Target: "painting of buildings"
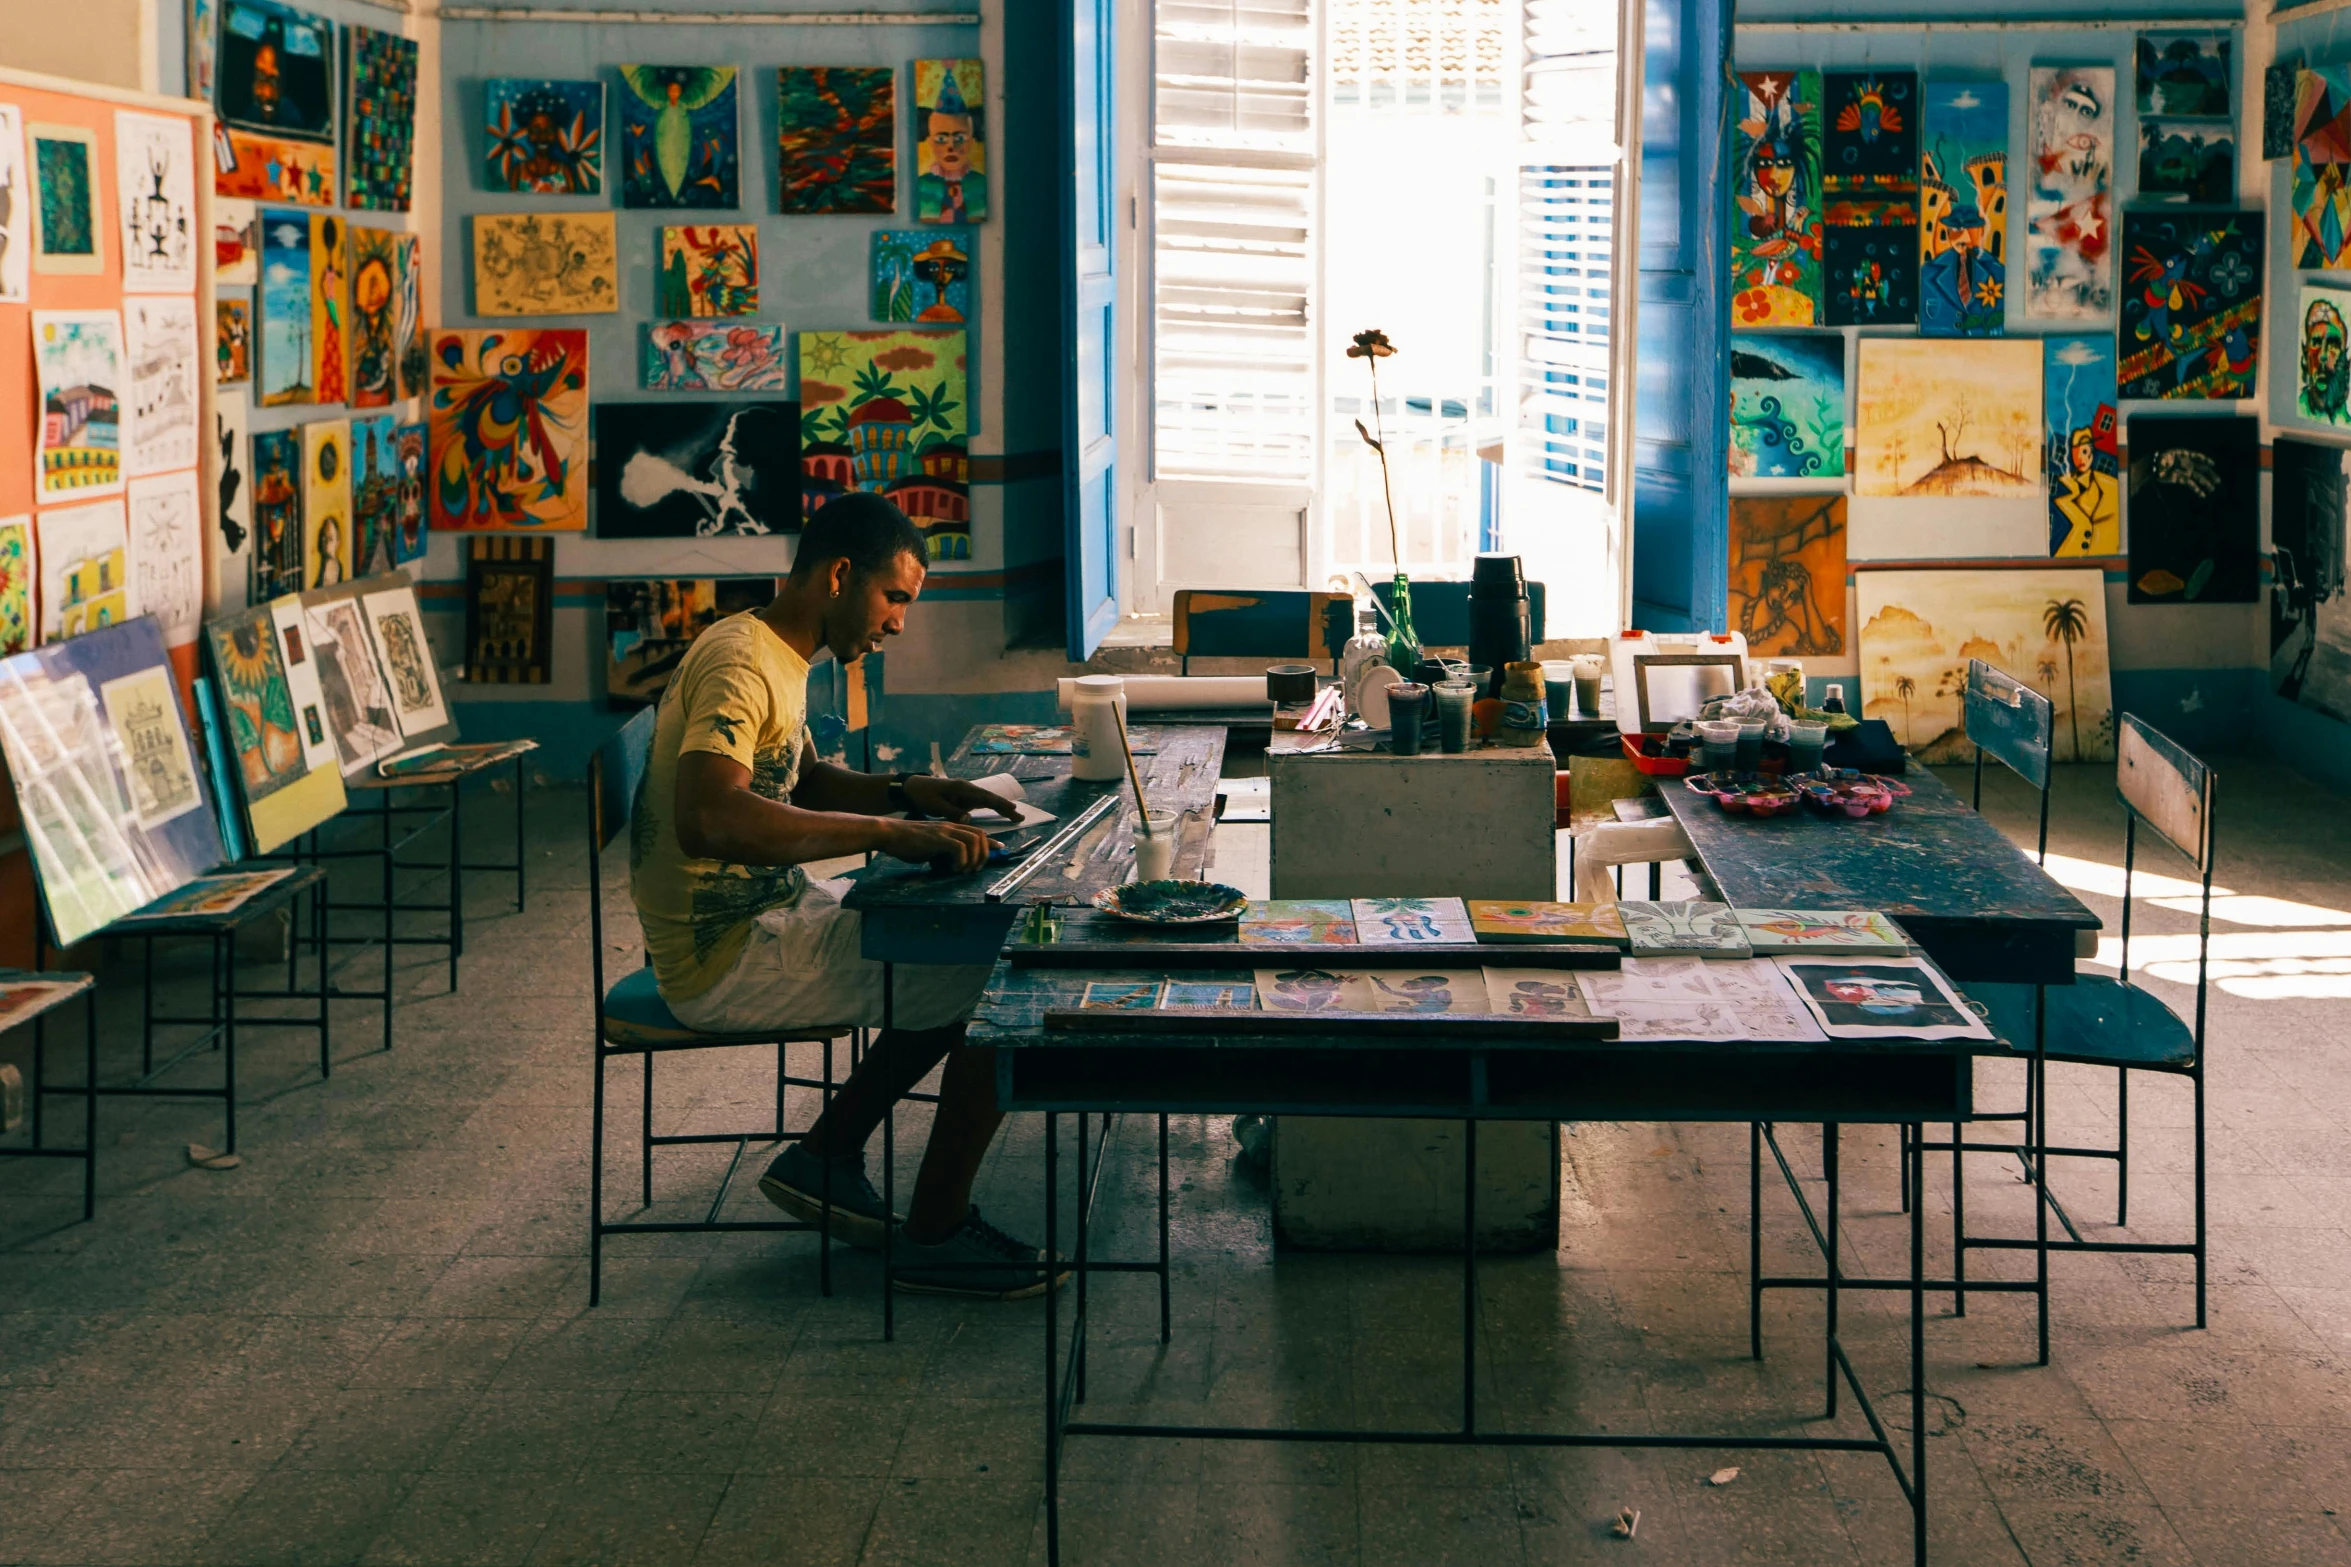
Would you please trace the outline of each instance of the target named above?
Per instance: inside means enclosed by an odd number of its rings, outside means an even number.
[[[801,332],[800,336],[802,493],[810,515],[832,496],[852,488],[886,494],[923,530],[931,560],[970,558],[967,450],[969,415],[964,331]]]

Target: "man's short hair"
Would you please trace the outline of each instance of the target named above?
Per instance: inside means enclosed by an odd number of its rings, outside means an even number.
[[[870,573],[889,566],[900,553],[910,553],[927,565],[927,552],[922,534],[899,507],[880,494],[852,490],[839,495],[820,508],[805,525],[794,561],[793,574],[824,569],[834,559],[847,558],[858,573]]]

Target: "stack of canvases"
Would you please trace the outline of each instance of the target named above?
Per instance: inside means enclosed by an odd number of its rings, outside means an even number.
[[[918,167],[915,209],[924,230],[874,230],[872,317],[905,329],[800,332],[800,402],[782,399],[789,385],[785,323],[761,319],[759,225],[702,220],[658,229],[651,299],[625,299],[619,283],[619,234],[613,213],[545,210],[477,214],[471,221],[474,311],[483,317],[642,315],[641,385],[653,393],[722,395],[596,404],[596,534],[614,539],[756,536],[787,532],[833,495],[857,488],[888,493],[923,530],[932,559],[969,558],[967,337],[972,249],[966,225],[987,216],[982,62],[924,59],[913,66]],[[485,189],[522,197],[579,197],[617,188],[621,207],[695,215],[739,212],[740,81],[736,67],[620,64],[613,83],[617,139],[607,136],[605,82],[492,78],[484,84]],[[431,352],[431,505],[435,525],[456,529],[552,531],[585,529],[586,331],[554,327],[438,333]],[[777,211],[788,216],[889,215],[899,210],[895,67],[787,67],[777,71]],[[508,648],[528,640],[508,594],[476,588],[471,618]],[[632,602],[654,586],[629,584]]]
[[[1907,70],[1741,71],[1731,289],[1731,621],[1755,650],[1858,671],[1863,707],[1931,762],[1966,753],[1959,701],[1968,659],[1980,656],[2049,695],[2058,708],[2058,755],[2087,761],[2113,755],[2103,572],[2123,567],[2132,604],[2252,602],[2259,592],[2258,427],[2253,418],[2134,415],[2121,441],[2121,399],[2231,400],[2254,396],[2264,275],[2262,214],[2235,208],[2235,77],[2227,33],[2140,34],[2125,66],[2030,66],[2024,76],[2028,207],[2010,222],[2009,82],[1922,80]],[[2119,202],[2114,153],[2118,79],[2133,92],[2140,137],[2135,196]],[[1848,637],[1844,587],[1853,562],[1860,643]],[[1895,563],[1956,560],[1969,570],[1889,570]],[[1858,381],[1848,448],[1847,365]],[[1869,336],[1778,328],[1876,328]]]

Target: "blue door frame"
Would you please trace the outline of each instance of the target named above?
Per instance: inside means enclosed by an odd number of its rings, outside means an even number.
[[[1071,357],[1064,392],[1064,453],[1068,656],[1075,662],[1089,658],[1119,619],[1121,599],[1115,427],[1114,131],[1113,12],[1111,0],[1070,0],[1069,26],[1062,35],[1062,77],[1068,97],[1064,147],[1070,177],[1064,185],[1061,238],[1062,304]]]

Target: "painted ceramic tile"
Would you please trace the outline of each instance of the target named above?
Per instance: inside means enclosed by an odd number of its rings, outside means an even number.
[[[347,230],[343,219],[330,215],[313,215],[310,219],[310,243],[312,383],[316,403],[339,404],[348,398],[347,330],[348,306],[348,265]]]
[[[970,415],[964,331],[800,332],[799,336],[803,510],[810,515],[832,496],[854,488],[886,494],[922,529],[932,561],[970,559],[967,447]]]
[[[1975,754],[1964,733],[1962,702],[1967,662],[1978,656],[2050,698],[2055,709],[2055,760],[2112,761],[2114,748],[2104,579],[2098,568],[2011,570],[1869,571],[1856,572],[1862,716],[1884,720],[1914,757],[1931,764],[1965,762]]]
[[[648,391],[783,391],[789,388],[787,329],[782,323],[709,325],[692,320],[652,323],[646,330],[643,384]]]
[[[351,420],[351,511],[353,522],[353,578],[362,579],[393,571],[398,565],[396,542],[401,527],[403,490],[417,483],[405,471],[400,446],[400,423],[395,415],[389,413]]]
[[[1364,975],[1309,968],[1295,969],[1259,969],[1254,972],[1253,981],[1259,1007],[1264,1010],[1290,1012],[1371,1011],[1369,989]]]
[[[2134,415],[2128,429],[2130,538],[2128,599],[2133,603],[2252,603],[2259,596],[2259,431],[2256,419],[2224,416],[2160,416]]]
[[[425,423],[403,423],[398,426],[395,448],[399,481],[397,523],[394,539],[394,564],[406,566],[424,557],[428,538],[425,498],[428,440]]]
[[[1932,968],[1919,959],[1888,959],[1870,963],[1840,963],[1790,957],[1780,962],[1807,1008],[1831,1038],[1990,1038],[1990,1031],[1980,1018],[1951,992]]]
[[[219,115],[228,126],[287,140],[332,143],[335,137],[335,25],[327,19],[266,0],[223,0],[217,62]]]
[[[598,81],[492,78],[484,84],[487,155],[486,187],[493,190],[556,195],[591,195],[603,192],[604,86]]]
[[[658,311],[669,317],[718,317],[752,315],[758,312],[758,252],[756,227],[750,225],[665,226],[660,233],[661,268],[658,285]]]
[[[2168,120],[2141,120],[2138,177],[2139,195],[2143,198],[2172,197],[2193,203],[2222,204],[2232,199],[2235,188],[2235,134],[2231,124]]]
[[[914,61],[915,122],[917,143],[916,218],[922,223],[953,224],[981,221],[988,215],[988,166],[986,150],[983,62],[977,59],[923,60]]]
[[[48,501],[114,491],[123,482],[121,397],[127,384],[120,315],[110,311],[34,311],[32,317],[36,373],[42,401],[37,437],[40,467],[39,500]]]
[[[204,543],[198,475],[192,469],[133,481],[127,488],[130,595],[139,613],[155,617],[167,648],[187,645],[196,639],[202,615]]]
[[[1698,900],[1658,902],[1619,901],[1618,907],[1630,940],[1631,951],[1638,957],[1702,956],[1748,956],[1749,945],[1728,905]]]
[[[1903,932],[1882,913],[1777,909],[1737,909],[1736,916],[1754,951],[1762,955],[1824,951],[1844,955],[1905,955],[1911,948]]]
[[[2255,396],[2263,281],[2263,228],[2259,211],[2204,213],[2133,210],[2123,216],[2123,244],[2128,284],[2120,311],[2118,382],[2124,398],[2217,399]]]
[[[314,402],[312,335],[311,227],[305,214],[278,211],[262,213],[258,304],[260,357],[258,402],[264,407]]]
[[[1169,980],[1163,987],[1159,1004],[1162,1009],[1179,1008],[1202,1008],[1246,1011],[1255,1009],[1255,986],[1250,982]]]
[[[2273,441],[2271,496],[2272,589],[2270,595],[2270,671],[2278,695],[2339,719],[2351,719],[2351,594],[2346,593],[2346,535],[2351,527],[2351,450],[2280,434]]]
[[[213,615],[244,607],[249,598],[253,531],[253,472],[248,430],[250,414],[249,397],[240,391],[216,395],[209,470],[214,489],[215,529],[208,539],[205,614]]]
[[[1368,970],[1358,975],[1368,1010],[1380,1014],[1434,1015],[1486,1015],[1488,1011],[1486,984],[1481,968],[1418,971],[1408,968]]]
[[[215,190],[217,195],[320,207],[333,206],[338,185],[335,148],[226,128],[215,133]]]
[[[254,433],[251,439],[253,479],[252,601],[258,604],[303,588],[304,528],[302,510],[302,461],[300,437],[295,429]]]
[[[2043,444],[2050,505],[2050,553],[2053,558],[2116,555],[2121,551],[2121,501],[2118,456],[2119,437],[2114,343],[2108,334],[2043,338],[2045,431]]]
[[[188,118],[117,109],[115,117],[116,186],[124,262],[123,288],[126,293],[193,291],[196,285],[199,236],[195,207],[196,183],[192,126]]]
[[[1543,901],[1468,900],[1466,905],[1475,939],[1484,943],[1520,943],[1566,941],[1602,941],[1621,946],[1630,942],[1621,917],[1612,903],[1575,903]]]
[[[127,510],[119,497],[83,505],[40,512],[36,525],[42,643],[122,623],[139,612],[130,588]]]
[[[553,544],[549,538],[495,534],[469,539],[467,570],[467,617],[465,678],[472,683],[546,685],[551,675]]]
[[[345,74],[344,112],[346,127],[345,168],[348,206],[363,211],[402,212],[410,211],[418,79],[418,45],[408,38],[349,23],[344,30]]]
[[[123,442],[123,471],[128,478],[193,466],[198,459],[200,435],[198,416],[204,372],[195,302],[192,296],[131,296],[123,302],[130,393]]]
[[[446,726],[450,720],[413,588],[405,584],[359,596],[382,661],[402,735],[411,741]]]
[[[778,585],[773,577],[714,579],[609,579],[605,580],[606,707],[623,712],[656,705],[685,653],[702,632],[722,618],[742,610],[761,607],[771,600]]]
[[[1579,1018],[1593,1015],[1579,988],[1576,973],[1567,970],[1486,966],[1482,972],[1487,994],[1487,1010],[1491,1015],[1537,1018]]]
[[[798,531],[797,409],[789,402],[600,402],[593,411],[597,460],[597,531],[599,537],[688,538]]]
[[[1730,501],[1730,561],[1728,603],[1731,625],[1744,633],[1750,656],[1837,657],[1846,651],[1845,587],[1848,538],[1845,495],[1735,496]]]
[[[2039,343],[2028,341],[1929,341],[1918,339],[1863,338],[1857,346],[1856,442],[1860,452],[1857,493],[1866,496],[1948,496],[2028,498],[2040,495],[2042,359]]]
[[[348,403],[354,408],[387,408],[398,396],[394,341],[398,302],[397,235],[394,231],[354,224],[349,227],[349,265]]]
[[[104,271],[104,234],[97,208],[99,166],[94,132],[79,127],[36,124],[27,126],[32,173],[35,182],[33,272],[51,274],[95,274]]]
[[[342,419],[315,421],[301,426],[303,454],[303,512],[305,527],[303,555],[303,585],[307,588],[333,587],[353,579],[351,441],[350,421]]]
[[[584,530],[587,521],[588,341],[585,331],[548,329],[438,332],[433,335],[428,419],[430,432],[429,516],[432,527]]]
[[[2229,118],[2232,112],[2234,73],[2231,36],[2224,32],[2196,33],[2150,33],[2138,35],[2135,50],[2135,104],[2141,117]]]
[[[27,161],[21,108],[13,104],[0,104],[0,303],[28,303],[30,296],[30,265],[37,205],[30,168]]]
[[[1730,472],[1734,478],[1834,478],[1845,474],[1845,346],[1842,334],[1818,333],[1731,334],[1730,383],[1731,427]]]
[[[429,376],[427,340],[422,320],[423,265],[419,238],[411,234],[399,234],[395,240],[397,302],[394,313],[393,347],[401,400],[421,396],[428,388]]]
[[[2111,190],[2114,160],[2115,73],[2110,67],[2034,68],[2029,77],[2032,146],[2026,315],[2039,319],[2064,320],[2104,319],[2113,303]]]
[[[2351,315],[2351,292],[2302,284],[2296,411],[2305,420],[2334,425],[2351,424],[2351,407],[2347,407],[2346,322]]]
[[[402,742],[390,694],[357,598],[345,595],[323,603],[306,603],[302,612],[310,656],[317,666],[328,726],[334,739],[341,771],[346,778],[365,770],[376,760],[400,750]]]
[[[1351,904],[1358,940],[1364,946],[1395,946],[1429,942],[1472,943],[1476,937],[1462,900],[1451,898],[1352,899]]]
[[[2004,328],[2007,293],[2007,173],[2008,91],[2004,82],[1927,83],[1922,116],[1920,329],[1924,337],[1997,336]]]
[[[256,803],[299,779],[307,770],[290,686],[268,607],[257,606],[207,625],[214,670],[228,716],[228,727],[247,801]]]
[[[2336,65],[2304,69],[2298,73],[2290,204],[2290,240],[2297,269],[2343,269],[2351,266],[2351,67]]]
[[[778,70],[779,211],[787,214],[892,213],[896,206],[895,67],[806,66]]]
[[[33,645],[36,625],[33,598],[36,565],[32,516],[24,515],[0,519],[0,654],[18,653]]]
[[[2290,157],[2295,139],[2294,128],[2299,62],[2290,59],[2274,63],[2265,68],[2263,80],[2262,157],[2266,162]]]
[[[1806,326],[1820,319],[1822,242],[1820,76],[1814,70],[1740,72],[1731,250],[1733,320],[1741,325]]]
[[[475,314],[487,316],[562,315],[615,312],[618,308],[616,220],[612,212],[476,214],[472,221]]]
[[[875,320],[933,325],[958,325],[967,322],[971,311],[972,244],[968,232],[927,230],[876,230],[872,237],[872,315]]]
[[[1145,1011],[1157,1008],[1162,987],[1159,982],[1089,982],[1084,986],[1080,1003],[1082,1009]]]
[[[1312,946],[1352,946],[1357,944],[1352,908],[1348,900],[1252,900],[1239,922],[1239,940],[1243,946],[1299,945]]]
[[[233,296],[223,295],[215,300],[215,385],[220,386],[242,385],[251,381],[254,345],[252,315],[253,302],[249,292]]]
[[[619,66],[618,118],[622,151],[622,206],[629,208],[735,208],[739,205],[737,73],[733,66],[704,67],[627,65]]]

